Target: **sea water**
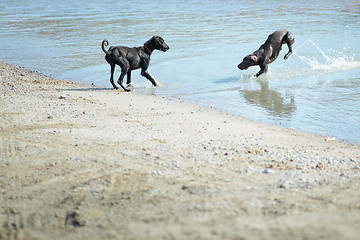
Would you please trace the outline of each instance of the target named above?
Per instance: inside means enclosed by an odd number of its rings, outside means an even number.
[[[0,0],[0,61],[30,68],[60,78],[92,84],[104,88],[112,89],[109,81],[110,67],[105,61],[100,45],[103,39],[107,39],[111,45],[140,46],[153,35],[162,36],[170,47],[167,53],[154,51],[149,69],[150,74],[155,78],[160,87],[154,88],[148,80],[140,76],[139,69],[132,74],[134,92],[181,98],[194,103],[213,107],[254,120],[277,124],[360,144],[360,4],[358,0],[283,1],[247,0],[191,0],[187,1],[103,0],[54,1],[42,0]],[[237,67],[243,57],[255,51],[274,30],[287,28],[295,36],[294,52],[286,61],[282,58],[287,52],[287,46],[283,45],[279,58],[269,66],[269,72],[256,79],[254,75],[260,68],[256,66],[241,72]],[[120,75],[120,68],[116,68],[115,79]]]

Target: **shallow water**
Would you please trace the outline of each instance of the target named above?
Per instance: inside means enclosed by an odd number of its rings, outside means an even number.
[[[113,45],[140,46],[153,35],[161,35],[170,47],[168,52],[154,52],[149,70],[159,84],[159,88],[153,88],[149,81],[139,75],[137,71],[132,74],[134,91],[149,94],[179,97],[195,103],[218,108],[251,119],[278,124],[353,142],[360,143],[360,50],[359,46],[360,32],[360,1],[319,1],[315,2],[296,0],[285,3],[281,1],[197,1],[104,1],[58,1],[34,0],[30,2],[24,0],[6,1],[0,0],[0,60],[42,71],[55,77],[89,83],[110,88],[109,78],[110,68],[104,59],[104,55],[100,48],[101,41],[106,38]],[[278,29],[289,29],[295,37],[294,53],[286,62],[283,58],[288,48],[285,44],[278,59],[270,65],[268,74],[257,78],[252,77],[260,68],[252,67],[245,71],[241,71],[236,67],[243,57],[257,49],[266,39],[268,35]]]

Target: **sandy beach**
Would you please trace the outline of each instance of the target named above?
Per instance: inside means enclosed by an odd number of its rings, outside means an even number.
[[[358,239],[360,234],[360,145],[339,142],[328,136],[321,136],[267,124],[255,122],[210,108],[197,106],[175,99],[124,92],[120,90],[105,89],[62,80],[57,80],[37,72],[1,63],[0,122],[0,240],[41,239],[213,239]]]

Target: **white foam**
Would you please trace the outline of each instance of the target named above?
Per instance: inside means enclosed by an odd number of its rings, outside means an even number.
[[[320,70],[333,72],[353,69],[360,68],[360,61],[355,61],[353,56],[347,56],[344,52],[345,49],[340,52],[335,50],[331,50],[331,56],[323,51],[311,40],[307,40],[302,44],[298,46],[294,52],[294,55],[298,56],[301,60],[307,64],[314,70]],[[311,58],[297,53],[298,49],[304,46],[309,43],[322,55],[317,58],[313,56]]]

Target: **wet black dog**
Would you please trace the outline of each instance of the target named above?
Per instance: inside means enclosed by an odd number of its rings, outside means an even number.
[[[102,45],[102,49],[106,55],[105,57],[106,61],[110,64],[111,68],[111,74],[110,81],[115,90],[119,88],[114,84],[113,74],[114,76],[115,65],[119,65],[121,68],[121,73],[119,78],[117,82],[125,91],[131,91],[123,86],[123,79],[126,74],[127,76],[127,84],[131,84],[131,71],[137,69],[141,68],[141,75],[145,77],[155,86],[157,85],[153,77],[151,77],[147,70],[149,66],[150,61],[150,57],[152,53],[155,49],[165,52],[170,48],[160,36],[154,36],[146,42],[145,41],[144,46],[131,48],[123,46],[111,46],[108,51],[104,48],[109,45],[107,40],[103,40]]]
[[[268,68],[268,64],[272,63],[279,55],[282,45],[286,43],[289,49],[288,53],[284,57],[285,61],[292,53],[292,45],[295,40],[293,36],[290,31],[284,30],[279,30],[269,35],[265,43],[257,50],[251,54],[245,57],[241,63],[237,66],[241,70],[246,70],[249,66],[260,65],[260,71],[256,74],[256,78],[262,74],[267,72]]]

